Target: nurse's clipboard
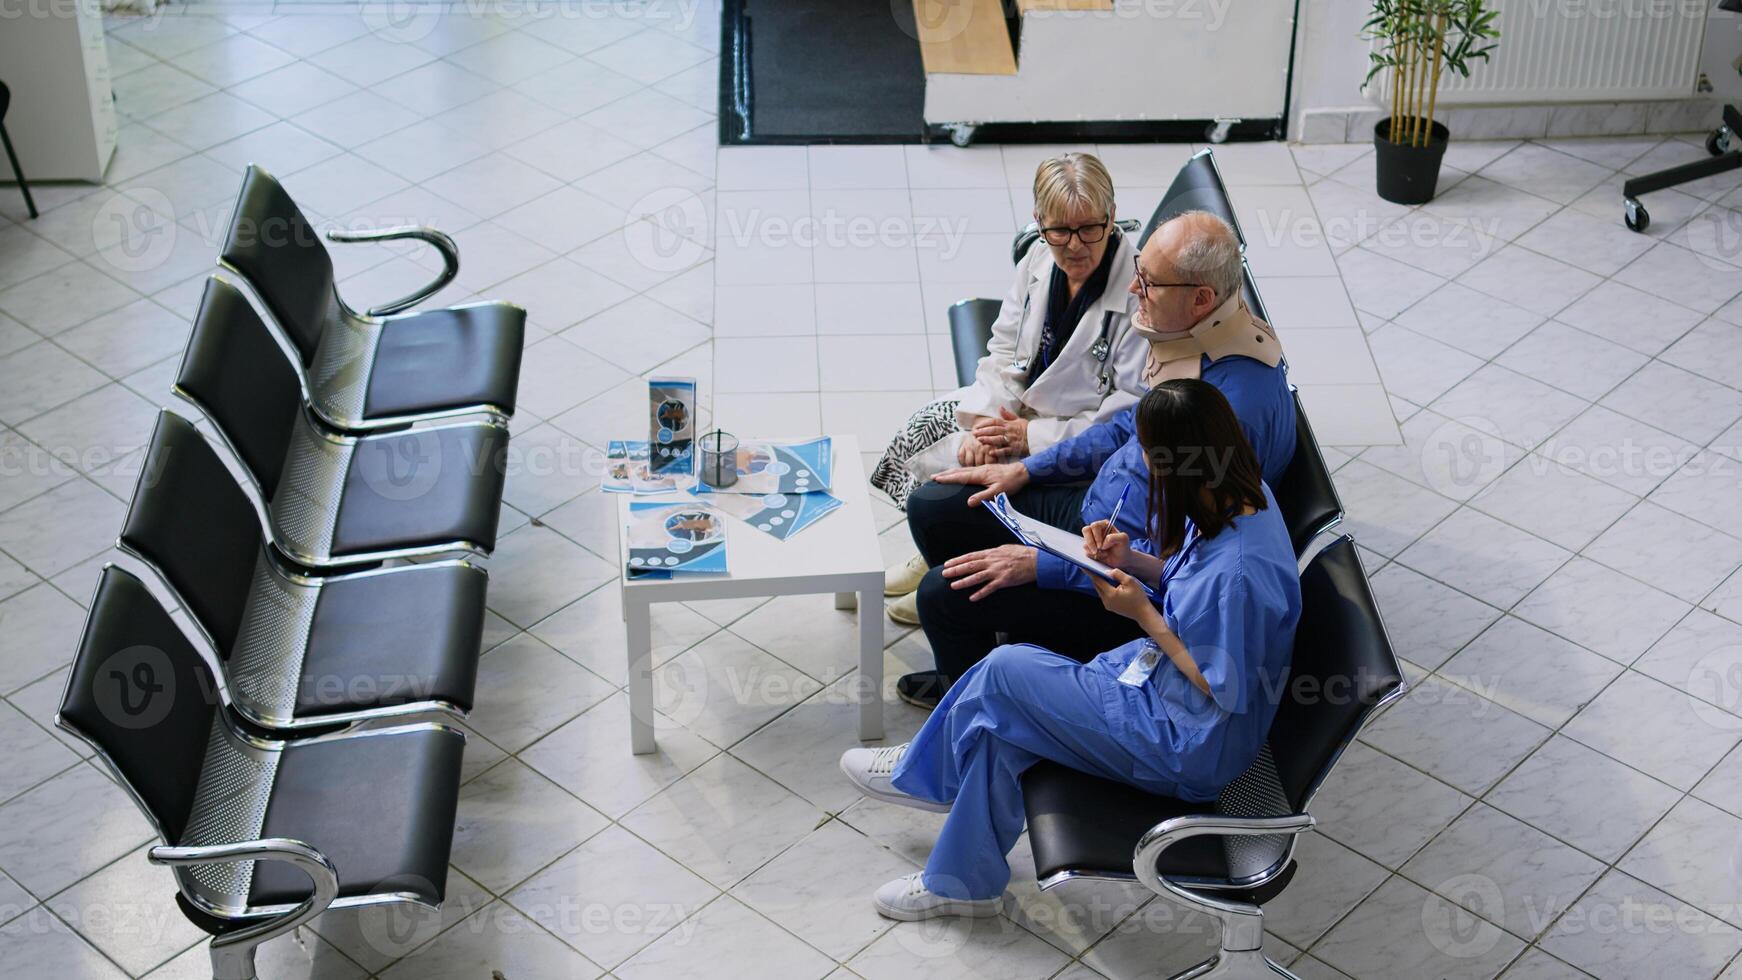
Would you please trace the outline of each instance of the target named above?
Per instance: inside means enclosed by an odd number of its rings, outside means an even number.
[[[992,499],[984,502],[983,506],[1024,544],[1052,554],[1110,583],[1117,584],[1111,567],[1087,556],[1085,552],[1085,540],[1081,535],[1055,527],[1022,514],[1011,505],[1006,494],[1000,493]],[[1159,595],[1146,584],[1138,580],[1139,584],[1152,599],[1159,599]]]

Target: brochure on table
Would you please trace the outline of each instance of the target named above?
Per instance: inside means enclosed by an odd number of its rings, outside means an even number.
[[[707,503],[694,500],[682,500],[674,502],[636,501],[630,503],[626,537],[628,544],[627,572],[630,579],[656,578],[668,579],[676,575],[719,574],[728,572],[725,521],[721,513]]]
[[[759,496],[723,493],[705,495],[706,499],[715,507],[778,539],[784,540],[841,506],[841,500],[826,492],[819,491],[799,494],[770,494]],[[698,486],[691,493],[701,495],[703,490]]]
[[[704,494],[732,494],[758,496],[773,494],[803,494],[829,490],[831,486],[832,460],[832,442],[827,436],[798,442],[758,440],[742,443],[736,453],[737,480],[730,487],[714,488],[698,482],[694,492]]]
[[[1085,540],[1080,534],[1054,527],[1023,514],[1012,506],[1006,494],[1000,493],[984,504],[989,512],[1015,534],[1022,543],[1048,552],[1108,582],[1115,582],[1111,567],[1085,555]],[[1153,599],[1159,597],[1148,585],[1138,582]]]
[[[687,466],[674,468],[667,472],[655,472],[651,460],[651,444],[645,441],[613,440],[608,443],[605,475],[600,488],[606,492],[646,494],[664,493],[687,487],[692,481]]]

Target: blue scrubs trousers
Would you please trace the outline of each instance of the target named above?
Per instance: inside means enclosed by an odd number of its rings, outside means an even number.
[[[1000,897],[1011,875],[1006,857],[1025,826],[1020,775],[1042,758],[1157,794],[1196,800],[1214,799],[1216,789],[1181,782],[1181,760],[1166,743],[1173,739],[1155,737],[1158,715],[1167,715],[1152,684],[1135,686],[1118,683],[1119,674],[1144,647],[1140,639],[1104,653],[1087,664],[1037,646],[1022,644],[999,646],[957,680],[917,735],[892,776],[896,789],[926,800],[953,804],[924,872],[923,883],[934,894],[958,900]],[[1182,732],[1166,722],[1162,727],[1195,743],[1203,732]]]

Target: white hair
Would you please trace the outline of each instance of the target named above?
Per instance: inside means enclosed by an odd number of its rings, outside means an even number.
[[[1181,279],[1211,287],[1219,300],[1224,301],[1240,289],[1243,271],[1242,258],[1238,237],[1231,226],[1222,218],[1208,211],[1194,210],[1181,213],[1167,222],[1185,222],[1180,245],[1169,260]]]

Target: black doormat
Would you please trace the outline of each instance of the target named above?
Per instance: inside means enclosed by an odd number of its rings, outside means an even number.
[[[725,0],[722,12],[722,46],[719,120],[721,143],[915,143],[925,140],[923,109],[925,80],[910,0]]]

